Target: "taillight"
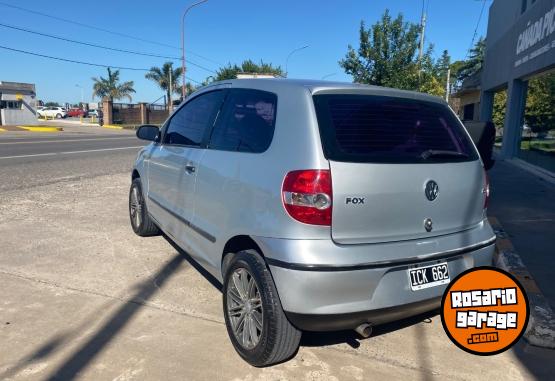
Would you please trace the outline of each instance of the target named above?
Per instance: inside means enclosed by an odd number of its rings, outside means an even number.
[[[329,170],[300,170],[289,172],[285,177],[282,188],[282,197],[284,206],[289,215],[296,220],[307,224],[331,226],[332,212],[332,201],[333,199],[331,174]]]
[[[489,205],[490,191],[489,177],[485,170],[484,173],[484,187],[482,191],[484,195],[484,203],[483,208],[484,210],[487,209],[488,205]]]

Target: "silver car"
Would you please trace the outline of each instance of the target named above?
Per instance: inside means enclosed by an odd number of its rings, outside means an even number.
[[[136,136],[153,142],[139,152],[132,174],[129,208],[132,228],[140,237],[164,233],[223,284],[223,309],[229,337],[238,353],[253,366],[265,366],[289,359],[297,351],[302,332],[352,329],[367,338],[375,325],[438,309],[443,291],[452,278],[471,267],[491,265],[495,236],[485,215],[489,196],[488,180],[475,147],[460,121],[443,100],[424,94],[356,84],[276,79],[242,79],[215,83],[194,93],[173,113],[160,130],[154,126],[141,126]]]

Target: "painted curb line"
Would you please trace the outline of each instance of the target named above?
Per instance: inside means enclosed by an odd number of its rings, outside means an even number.
[[[35,126],[16,126],[20,129],[32,132],[56,132],[63,131],[63,127]]]
[[[532,276],[524,264],[498,220],[494,217],[490,217],[489,221],[497,237],[494,259],[494,266],[502,269],[514,275],[524,288],[528,297],[530,306],[530,316],[528,326],[525,332],[524,337],[531,345],[544,348],[555,349],[555,315],[547,300],[540,290]]]
[[[118,129],[120,130],[124,128],[122,126],[112,125],[104,125],[101,127],[105,128],[114,129]]]

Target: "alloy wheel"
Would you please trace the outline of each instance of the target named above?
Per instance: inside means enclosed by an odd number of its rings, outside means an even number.
[[[130,209],[131,218],[136,228],[140,227],[142,219],[142,210],[141,197],[138,188],[135,186],[131,192]]]
[[[255,278],[244,268],[237,268],[228,279],[227,296],[227,311],[234,335],[239,343],[246,349],[253,349],[258,343],[262,334],[264,316],[260,292]]]

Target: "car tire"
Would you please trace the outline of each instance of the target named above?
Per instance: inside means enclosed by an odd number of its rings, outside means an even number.
[[[160,230],[153,221],[148,212],[142,190],[142,186],[140,178],[136,178],[132,182],[129,195],[129,213],[131,225],[134,232],[141,237],[145,237],[158,235],[162,232]]]
[[[62,115],[58,113],[57,115],[56,113],[56,119],[61,119],[62,117]]]
[[[227,264],[224,277],[223,294],[223,305],[226,327],[231,341],[236,351],[248,363],[256,367],[261,367],[276,364],[291,358],[298,349],[301,336],[301,332],[290,323],[284,312],[271,274],[260,254],[254,250],[245,250],[234,254]]]

